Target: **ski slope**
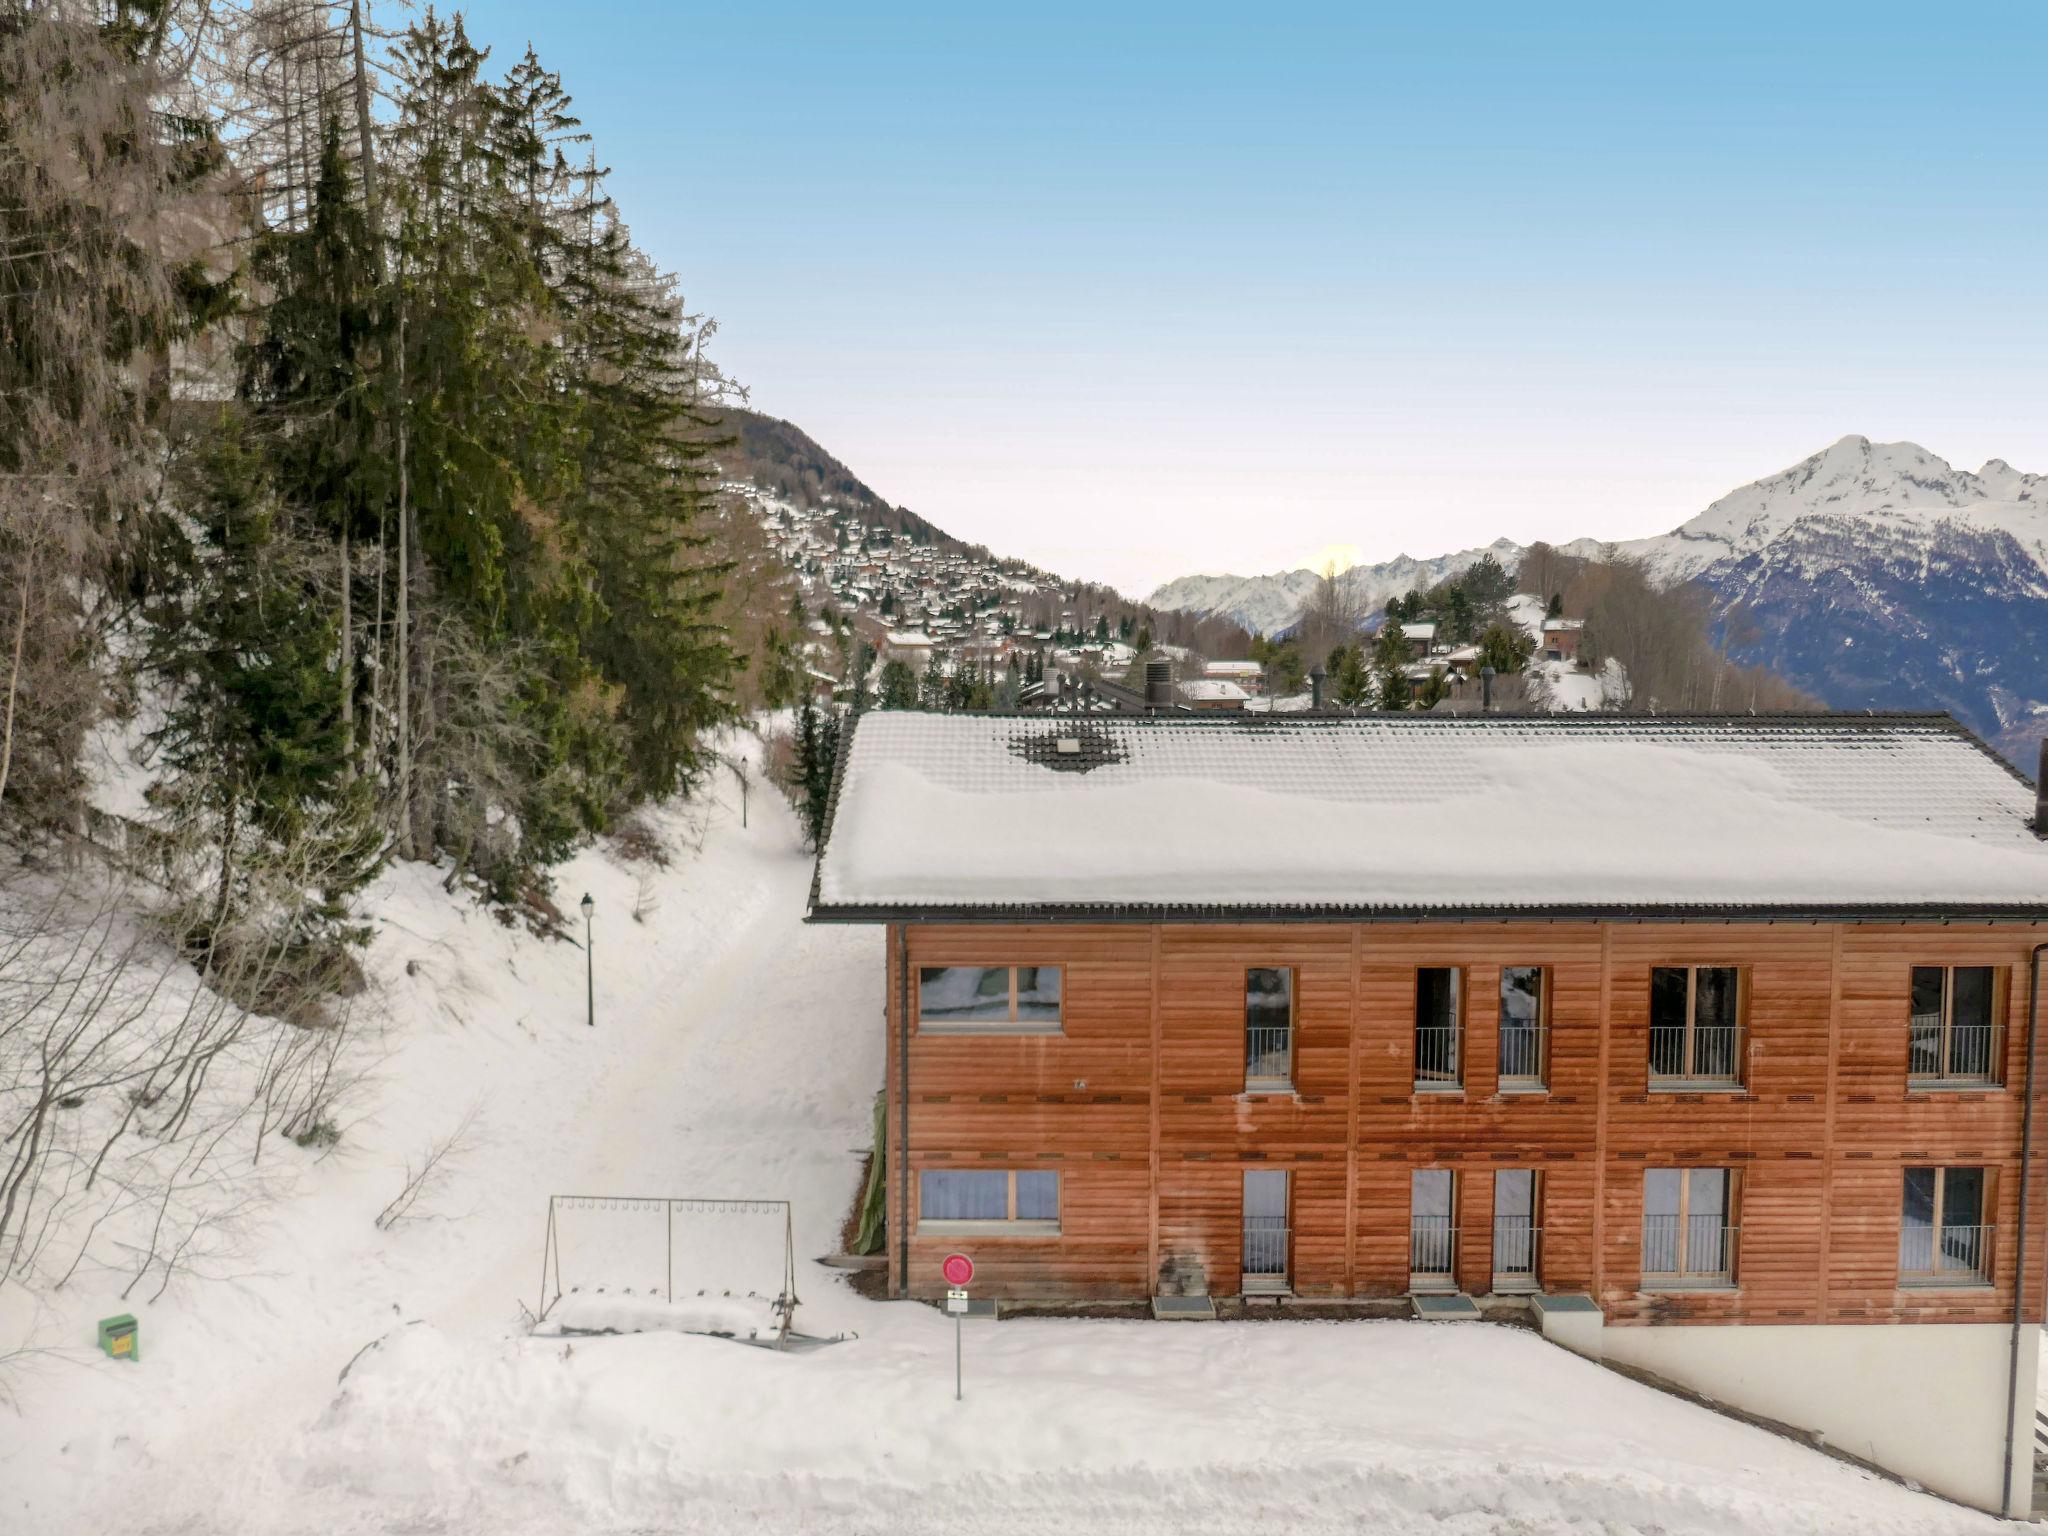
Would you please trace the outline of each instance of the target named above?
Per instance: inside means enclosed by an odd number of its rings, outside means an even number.
[[[1484,1326],[1282,1321],[1204,1325],[1034,1319],[968,1325],[965,1402],[953,1402],[953,1323],[925,1306],[865,1302],[812,1259],[831,1250],[855,1187],[882,1065],[882,936],[800,923],[810,868],[784,805],[756,789],[744,830],[727,779],[708,803],[659,818],[672,842],[702,841],[660,871],[589,850],[559,874],[565,911],[588,889],[596,902],[596,1028],[585,1027],[583,952],[533,937],[442,893],[434,870],[396,869],[373,892],[372,1003],[385,1021],[378,1059],[338,1148],[324,1157],[279,1142],[280,1189],[228,1274],[176,1286],[155,1306],[119,1302],[120,1274],[87,1274],[58,1294],[0,1293],[0,1342],[32,1335],[46,1346],[0,1414],[0,1529],[10,1536],[380,1532],[489,1536],[645,1532],[1124,1532],[1789,1533],[1983,1533],[1997,1524],[1620,1378],[1518,1331]],[[790,1198],[794,1202],[803,1330],[848,1339],[805,1355],[668,1332],[572,1340],[528,1334],[522,1309],[537,1297],[544,1205],[549,1192]],[[423,1148],[474,1109],[476,1134],[418,1219],[382,1232],[372,1223]],[[142,1318],[143,1362],[117,1366],[90,1348],[92,1319],[131,1308]],[[735,1286],[774,1285],[750,1257]]]

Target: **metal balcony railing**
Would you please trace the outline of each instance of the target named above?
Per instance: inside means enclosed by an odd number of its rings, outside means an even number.
[[[2003,1053],[2003,1026],[1994,1024],[1951,1024],[1944,1028],[1939,1017],[1913,1019],[1909,1026],[1909,1077],[1916,1082],[1953,1083],[1995,1085]]]
[[[1449,1216],[1413,1216],[1411,1220],[1411,1285],[1418,1288],[1454,1286],[1457,1228]]]
[[[1496,1283],[1525,1283],[1532,1286],[1536,1283],[1540,1230],[1532,1217],[1519,1215],[1498,1215],[1493,1220],[1493,1267]]]
[[[1418,1025],[1415,1030],[1415,1084],[1419,1087],[1454,1087],[1461,1084],[1460,1031],[1457,1025]]]
[[[1288,1084],[1292,1082],[1292,1026],[1248,1026],[1246,1032],[1246,1078],[1248,1083]]]
[[[1541,1087],[1545,1080],[1546,1065],[1547,1027],[1539,1025],[1504,1025],[1500,1029],[1499,1079],[1503,1087]]]
[[[1651,1026],[1649,1070],[1651,1081],[1661,1083],[1685,1082],[1732,1086],[1740,1082],[1742,1031],[1741,1025]]]
[[[1902,1283],[1964,1283],[1989,1280],[1993,1226],[1945,1224],[1938,1228],[1928,1224],[1907,1224],[1901,1229],[1899,1270]]]
[[[1280,1291],[1287,1289],[1289,1270],[1288,1262],[1290,1230],[1284,1217],[1244,1217],[1243,1237],[1242,1289],[1250,1293]]]
[[[1739,1226],[1727,1224],[1720,1215],[1702,1215],[1683,1218],[1675,1215],[1645,1215],[1643,1225],[1642,1273],[1646,1280],[1685,1281],[1710,1281],[1731,1279]]]

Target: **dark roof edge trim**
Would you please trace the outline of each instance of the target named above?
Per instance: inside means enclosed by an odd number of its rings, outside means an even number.
[[[2038,904],[1931,903],[1911,904],[1664,904],[1642,903],[1508,906],[1424,906],[1084,904],[943,906],[813,904],[804,919],[810,923],[871,924],[911,921],[968,924],[1068,923],[1355,923],[1654,922],[1941,922],[2048,923],[2048,900]]]

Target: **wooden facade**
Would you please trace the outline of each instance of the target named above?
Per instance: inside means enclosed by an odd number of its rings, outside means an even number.
[[[1300,1297],[1393,1298],[1410,1290],[1410,1183],[1417,1167],[1457,1172],[1457,1286],[1476,1295],[1493,1289],[1493,1171],[1511,1167],[1540,1173],[1541,1288],[1591,1293],[1610,1323],[2010,1321],[2013,1304],[2030,951],[2048,924],[1756,923],[892,923],[886,928],[891,1288],[915,1296],[943,1291],[939,1259],[958,1248],[975,1258],[978,1293],[1013,1298],[1143,1298],[1174,1282],[1226,1296],[1242,1289],[1242,1178],[1247,1167],[1289,1170],[1288,1282]],[[1740,1088],[1675,1091],[1649,1081],[1650,974],[1656,966],[1738,967],[1744,1037]],[[1913,966],[1994,966],[2003,1066],[1996,1087],[1919,1089],[1908,1082],[1909,981]],[[1644,1169],[1729,1168],[1740,1203],[1732,1284],[1663,1289],[1643,1284]],[[1928,1288],[1900,1284],[1901,1178],[1916,1165],[1987,1169],[1988,1282]],[[1018,1034],[920,1031],[913,1000],[921,966],[1058,965],[1064,994],[1058,1032]],[[946,1168],[1053,1170],[1060,1175],[1057,1235],[919,1229],[917,1176]],[[1504,1091],[1497,1075],[1497,982],[1501,966],[1544,967],[1549,1058],[1541,1091]],[[1463,1088],[1418,1092],[1414,1075],[1416,970],[1449,966],[1464,973]],[[1245,986],[1250,967],[1288,967],[1295,991],[1291,1092],[1246,1092]],[[2027,1317],[2039,1319],[2048,1189],[2032,1193]]]

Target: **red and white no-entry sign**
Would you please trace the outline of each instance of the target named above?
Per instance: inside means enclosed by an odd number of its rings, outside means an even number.
[[[945,1278],[952,1287],[965,1287],[971,1281],[974,1271],[973,1261],[967,1256],[960,1253],[951,1253],[943,1260],[942,1271]]]

